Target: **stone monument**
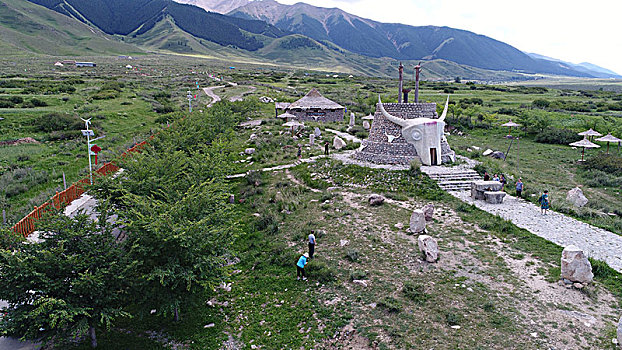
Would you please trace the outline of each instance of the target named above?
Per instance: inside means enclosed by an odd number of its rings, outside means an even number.
[[[444,111],[439,118],[436,109],[436,103],[418,103],[418,90],[415,88],[415,103],[402,103],[402,93],[407,93],[403,87],[402,74],[403,66],[400,65],[400,77],[398,97],[398,103],[384,103],[379,99],[374,117],[374,122],[371,126],[368,139],[364,141],[362,149],[354,154],[354,159],[381,164],[402,164],[407,165],[417,157],[423,165],[438,165],[453,162],[455,158],[455,154],[451,149],[444,135],[445,119],[448,107],[449,97],[447,100]]]

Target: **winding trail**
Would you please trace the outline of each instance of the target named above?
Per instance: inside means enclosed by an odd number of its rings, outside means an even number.
[[[203,89],[207,96],[213,100],[206,106],[210,107],[217,102],[222,101],[221,97],[214,92],[214,90],[225,87],[227,85],[221,85],[217,86],[213,86],[209,87]],[[230,102],[242,101],[245,95],[254,92],[257,88],[254,86],[248,86],[248,90],[238,95],[233,96],[228,99]],[[238,83],[229,82],[228,84],[231,86],[238,86]]]

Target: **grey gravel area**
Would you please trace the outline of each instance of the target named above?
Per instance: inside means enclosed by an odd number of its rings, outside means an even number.
[[[542,237],[563,247],[574,245],[580,248],[590,257],[604,261],[611,267],[622,273],[622,237],[607,230],[601,229],[559,213],[549,211],[547,215],[541,215],[539,206],[507,194],[502,204],[489,204],[483,201],[471,199],[469,191],[461,192],[449,192],[454,196],[481,209],[510,221],[519,227],[523,228],[538,236]]]

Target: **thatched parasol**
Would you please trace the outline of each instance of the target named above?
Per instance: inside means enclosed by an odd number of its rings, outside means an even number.
[[[375,116],[374,118],[374,115],[370,114],[369,115],[362,118],[364,120],[374,120]]]
[[[582,156],[581,161],[584,161],[584,154],[585,148],[599,148],[600,146],[591,142],[587,139],[587,135],[580,141],[575,142],[568,144],[571,146],[578,147],[582,147]]]
[[[509,127],[509,130],[508,135],[511,135],[511,128],[513,127],[517,127],[521,126],[521,124],[517,124],[511,120],[510,121],[506,123],[501,125],[503,127]]]
[[[581,136],[585,136],[587,137],[591,140],[594,136],[603,136],[600,133],[590,128],[589,130],[579,133],[577,134]]]
[[[622,140],[611,135],[613,134],[610,133],[605,136],[597,139],[596,140],[596,141],[607,142],[607,155],[609,151],[609,146],[610,142],[614,142],[618,143],[618,146],[620,146],[620,144],[622,141]]]
[[[298,118],[294,115],[286,112],[286,113],[281,114],[276,117],[280,119],[285,119],[287,121]]]
[[[284,127],[295,127],[304,126],[304,123],[303,123],[296,121],[289,121],[283,124]]]

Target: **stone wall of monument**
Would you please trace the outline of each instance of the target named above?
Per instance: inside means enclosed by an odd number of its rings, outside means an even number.
[[[365,142],[363,149],[355,153],[353,157],[360,160],[374,163],[385,164],[408,164],[414,159],[418,157],[415,147],[407,142],[401,135],[401,127],[387,120],[382,113],[377,105],[373,123],[368,138]],[[383,106],[389,114],[406,119],[420,118],[423,117],[434,119],[438,119],[435,103],[420,103],[416,104],[412,103],[383,103]],[[449,152],[452,152],[445,139],[441,143],[442,155],[441,162],[449,162]]]

